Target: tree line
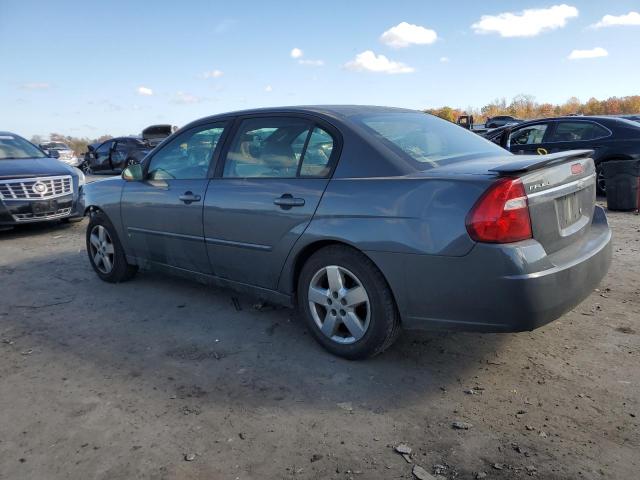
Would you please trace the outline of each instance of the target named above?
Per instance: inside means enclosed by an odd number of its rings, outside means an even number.
[[[583,103],[576,97],[572,97],[562,104],[538,103],[532,95],[521,94],[514,97],[509,104],[505,98],[498,99],[478,109],[471,107],[464,109],[454,108],[446,106],[439,108],[426,109],[425,112],[435,115],[450,121],[455,122],[460,115],[473,115],[475,123],[483,123],[486,119],[499,115],[508,115],[522,119],[530,119],[580,114],[585,115],[609,115],[632,114],[640,113],[640,95],[621,97],[611,97],[603,100],[599,100],[593,97]]]

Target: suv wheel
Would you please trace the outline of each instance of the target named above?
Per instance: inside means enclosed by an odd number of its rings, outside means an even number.
[[[343,246],[330,246],[320,250],[310,257],[302,269],[298,284],[298,307],[310,330],[318,342],[331,353],[349,359],[360,359],[376,355],[387,349],[396,339],[400,331],[400,320],[393,296],[382,274],[368,257],[354,249]]]
[[[133,277],[137,271],[137,266],[128,264],[122,247],[114,227],[105,214],[99,211],[92,214],[86,233],[86,246],[90,262],[94,270],[102,280],[111,283],[117,283],[126,281]]]

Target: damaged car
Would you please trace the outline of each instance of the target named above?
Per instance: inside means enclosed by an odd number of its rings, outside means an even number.
[[[319,106],[270,108],[215,115],[191,123],[169,137],[139,165],[130,166],[118,177],[87,185],[82,199],[90,219],[86,233],[87,258],[100,280],[116,283],[131,279],[140,268],[156,269],[253,294],[268,301],[295,306],[314,338],[331,353],[351,360],[371,356],[388,349],[403,328],[503,332],[531,330],[553,321],[585,299],[605,276],[611,262],[611,232],[603,209],[595,204],[595,169],[591,150],[577,150],[546,155],[514,155],[481,137],[437,117],[406,109],[357,106]]]

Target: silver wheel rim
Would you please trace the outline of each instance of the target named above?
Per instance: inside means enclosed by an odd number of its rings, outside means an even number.
[[[308,291],[308,300],[310,311],[315,322],[322,334],[336,343],[345,344],[351,344],[360,340],[365,334],[370,324],[371,310],[369,297],[361,281],[351,271],[339,266],[331,265],[323,268],[316,272],[311,280]]]
[[[600,170],[597,174],[597,184],[601,192],[606,192],[606,180],[604,174],[602,170]]]
[[[113,270],[114,262],[114,247],[113,242],[106,228],[101,225],[95,225],[91,231],[90,238],[90,253],[94,264],[99,271],[105,274],[109,274]]]
[[[85,163],[82,168],[83,173],[88,174],[92,174],[92,170],[89,164],[87,163]]]

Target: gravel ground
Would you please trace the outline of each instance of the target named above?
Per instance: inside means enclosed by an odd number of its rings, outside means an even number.
[[[255,308],[256,300],[188,282],[151,273],[142,273],[128,284],[112,285],[100,282],[89,266],[84,247],[85,222],[71,225],[29,226],[0,234],[0,479],[208,479],[413,478],[414,464],[441,478],[633,479],[639,477],[640,353],[640,216],[610,212],[615,238],[613,267],[601,286],[581,305],[561,319],[535,332],[514,334],[440,334],[407,331],[390,351],[370,361],[347,362],[323,352],[289,309]],[[406,459],[393,449],[401,443],[412,449]]]

